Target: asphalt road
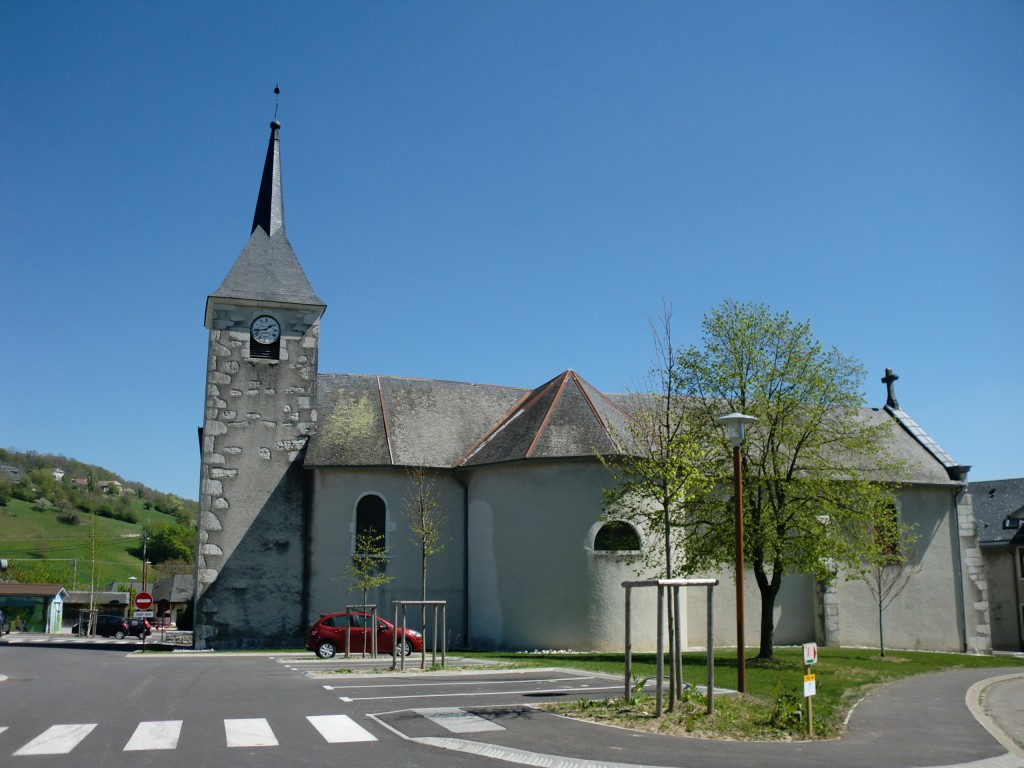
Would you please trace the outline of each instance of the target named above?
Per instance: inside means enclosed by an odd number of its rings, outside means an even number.
[[[784,765],[914,768],[942,765],[971,765],[975,768],[1014,768],[1024,763],[980,724],[964,702],[965,691],[1000,671],[967,670],[902,682],[866,699],[853,712],[850,735],[840,741],[784,744],[727,743],[644,734],[569,720],[532,708],[532,704],[567,698],[619,696],[619,679],[562,670],[547,670],[395,674],[365,669],[367,662],[354,662],[355,673],[325,675],[343,662],[287,655],[165,654],[130,655],[138,642],[60,639],[0,643],[0,765],[105,767],[110,765],[211,766],[401,765],[431,768],[496,765],[501,762],[569,768],[631,765],[719,768]],[[992,689],[992,702],[1012,689]]]

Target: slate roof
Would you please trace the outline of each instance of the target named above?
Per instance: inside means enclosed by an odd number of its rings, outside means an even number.
[[[175,573],[171,578],[162,580],[153,585],[151,591],[154,601],[167,600],[171,603],[183,603],[192,599],[194,588],[194,577]]]
[[[126,606],[128,603],[128,593],[124,591],[104,590],[98,590],[91,594],[93,603],[98,606]],[[67,603],[75,605],[89,605],[90,601],[90,592],[87,590],[73,590],[68,592]]]
[[[978,523],[980,541],[982,545],[995,545],[1006,544],[1012,541],[1024,542],[1024,521],[1017,528],[1004,528],[1004,523],[1007,519],[1024,520],[1024,478],[971,482],[967,487],[971,495],[974,515]]]
[[[612,430],[618,428],[618,434],[624,433],[625,414],[618,406],[571,370],[563,373],[529,393],[507,412],[456,462],[457,466],[472,466],[538,458],[592,457],[599,455],[611,455],[619,452]]]
[[[271,134],[250,237],[222,284],[207,299],[207,322],[209,322],[212,300],[218,298],[240,299],[262,304],[310,306],[323,309],[327,306],[315,293],[285,233],[284,211],[281,178],[279,124],[275,120],[271,125]]]
[[[0,596],[11,596],[34,597],[44,596],[49,597],[55,597],[65,592],[63,586],[52,584],[30,584],[0,583]]]
[[[436,380],[360,375],[321,374],[317,381],[318,433],[311,439],[305,458],[306,466],[364,465],[391,465],[449,467],[510,408],[527,394],[529,390]]]

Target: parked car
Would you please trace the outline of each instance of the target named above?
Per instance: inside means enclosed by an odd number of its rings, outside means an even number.
[[[128,620],[120,616],[112,615],[98,614],[96,621],[95,634],[100,636],[107,637],[113,636],[118,639],[122,639],[129,634],[129,629]],[[78,623],[72,626],[72,634],[87,634],[88,630],[88,622],[80,627]]]
[[[350,633],[348,646],[351,652],[371,652],[372,648],[373,616],[362,612],[324,614],[308,628],[305,648],[316,652],[320,658],[330,658],[340,651],[344,652],[346,645],[346,632]],[[377,647],[378,652],[384,654],[392,654],[395,635],[399,637],[397,651],[398,655],[406,655],[423,650],[423,634],[410,629],[405,633],[400,627],[397,631],[392,623],[377,617],[376,623]]]
[[[4,634],[9,634],[11,630],[11,624],[9,616],[0,609],[0,637]]]
[[[142,618],[127,618],[128,626],[128,633],[141,639],[147,636],[151,635],[151,625],[148,619]]]

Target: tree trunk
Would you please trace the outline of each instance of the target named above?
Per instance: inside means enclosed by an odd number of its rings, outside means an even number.
[[[882,600],[880,597],[879,602],[879,630],[880,652],[881,657],[885,657],[883,626],[883,611]],[[881,585],[879,588],[881,594]]]
[[[768,660],[774,657],[774,604],[782,583],[782,576],[780,564],[776,563],[770,580],[765,572],[763,560],[755,557],[754,564],[754,571],[761,598],[760,643],[757,659]]]

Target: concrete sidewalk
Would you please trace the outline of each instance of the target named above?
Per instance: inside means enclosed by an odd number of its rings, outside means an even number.
[[[1008,751],[1024,756],[1024,670],[1016,673],[998,677],[979,682],[970,689],[966,701],[978,719]]]

